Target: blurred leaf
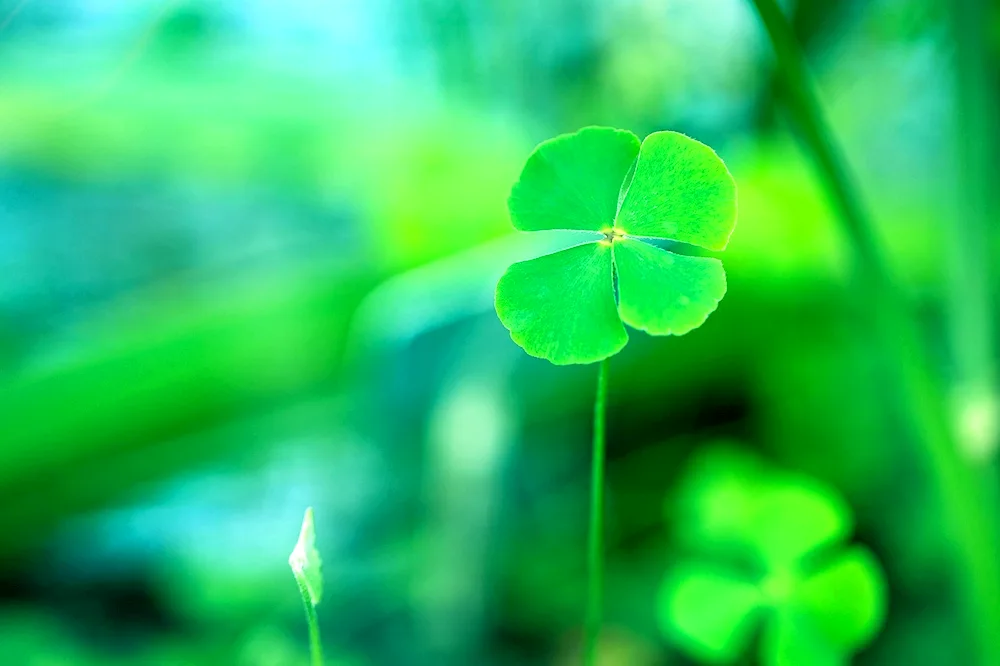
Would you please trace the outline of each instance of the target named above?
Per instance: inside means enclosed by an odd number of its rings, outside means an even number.
[[[365,259],[377,269],[400,270],[453,253],[509,232],[504,203],[527,141],[519,131],[459,106],[432,105],[400,115],[382,99],[338,94],[311,78],[273,70],[252,59],[223,63],[192,58],[188,67],[178,67],[175,60],[144,62],[108,88],[105,71],[90,71],[84,61],[45,67],[46,53],[20,48],[18,58],[0,62],[0,158],[6,163],[74,181],[84,174],[96,180],[149,178],[155,181],[262,187],[293,200],[300,198],[326,205],[344,202],[363,220]],[[409,98],[416,94],[411,90],[395,90],[396,95]]]
[[[793,613],[785,610],[780,610],[768,621],[761,644],[761,663],[767,666],[844,666],[849,662],[839,651],[833,650],[807,622]]]
[[[733,661],[748,648],[757,611],[761,608],[762,598],[756,586],[710,567],[695,564],[679,568],[665,585],[661,593],[659,614],[661,626],[698,659],[713,663],[724,663]]]
[[[766,467],[743,453],[724,448],[701,452],[691,464],[689,475],[678,490],[677,505],[683,533],[690,542],[722,552],[732,550],[742,551],[768,566],[788,566],[822,546],[842,540],[849,536],[852,524],[849,508],[833,490],[810,478],[781,472]]]
[[[5,415],[4,446],[0,447],[0,500],[7,508],[0,517],[0,552],[30,548],[35,540],[45,538],[45,528],[68,514],[103,504],[142,483],[219,456],[228,449],[177,445],[178,441],[288,404],[340,379],[342,354],[352,313],[373,282],[373,276],[341,270],[324,270],[318,275],[298,275],[233,289],[203,302],[158,303],[156,313],[127,311],[123,316],[109,316],[103,328],[94,322],[93,344],[61,362],[0,381],[0,412]],[[35,478],[60,478],[60,483],[40,487]],[[58,404],[58,418],[51,417]]]
[[[695,567],[710,568],[714,560],[748,563],[744,556],[752,553],[751,566],[727,585],[735,590],[740,584],[755,592],[758,605],[768,607],[764,642],[760,645],[762,662],[776,666],[806,664],[837,664],[872,638],[880,628],[884,618],[885,596],[881,570],[869,552],[858,545],[826,557],[829,550],[849,537],[851,524],[850,510],[834,492],[812,480],[774,470],[748,454],[729,448],[717,448],[698,453],[681,482],[676,513],[672,518],[689,549],[705,559]],[[687,573],[689,580],[682,578],[666,584],[663,593],[671,603],[665,626],[690,637],[684,627],[704,625],[704,612],[723,614],[719,607],[724,605],[726,626],[750,621],[754,607],[732,603],[712,605],[709,600],[725,597],[720,583],[704,583],[705,575]],[[680,591],[697,590],[709,607],[708,611],[693,603],[675,603]],[[678,644],[696,655],[702,640],[692,648],[684,639]],[[741,607],[745,618],[728,615]]]
[[[752,490],[748,485],[748,480],[756,477],[760,472],[760,462],[742,451],[728,446],[717,445],[702,448],[687,465],[672,500],[668,505],[667,519],[685,545],[693,548],[722,552],[741,547],[752,537]]]
[[[828,642],[848,650],[853,650],[866,643],[875,636],[884,619],[886,603],[886,595],[881,568],[869,552],[860,548],[854,548],[840,555],[821,570],[803,580],[796,591],[794,605],[807,614]]]
[[[775,476],[762,480],[759,495],[755,497],[752,533],[754,545],[766,561],[774,565],[793,563],[813,551],[849,537],[852,525],[850,510],[834,491],[808,479],[786,479]]]

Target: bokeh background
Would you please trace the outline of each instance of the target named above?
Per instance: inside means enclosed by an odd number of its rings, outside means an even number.
[[[329,663],[342,666],[578,664],[583,603],[593,366],[557,368],[522,353],[492,312],[494,284],[508,263],[571,244],[563,234],[514,234],[506,214],[506,195],[535,143],[586,125],[680,130],[717,148],[740,185],[740,222],[725,255],[730,293],[704,327],[680,339],[636,334],[610,367],[607,625],[602,665],[688,664],[657,620],[658,589],[679,556],[667,505],[693,455],[721,442],[836,490],[851,508],[855,541],[873,550],[886,574],[889,607],[883,631],[854,661],[874,665],[1000,664],[1000,555],[993,467],[996,427],[997,131],[994,122],[1000,66],[1000,5],[994,0],[803,0],[783,4],[816,78],[818,95],[905,313],[880,326],[883,295],[870,288],[836,195],[789,108],[781,68],[751,2],[743,0],[0,0],[0,663],[13,666],[160,665],[298,666],[307,663],[304,617],[287,561],[306,505],[314,506],[328,590],[320,612]]]

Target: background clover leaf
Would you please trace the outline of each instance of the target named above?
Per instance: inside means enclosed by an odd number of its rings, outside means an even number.
[[[678,524],[678,536],[688,545],[726,555],[735,555],[754,564],[794,563],[810,552],[848,538],[852,528],[851,510],[836,492],[811,478],[776,470],[738,449],[727,447],[713,447],[703,452],[695,459],[677,492],[671,507],[671,522]]]
[[[805,578],[798,587],[793,603],[802,612],[815,620],[817,629],[830,644],[838,646],[845,651],[870,641],[882,623],[885,610],[885,591],[880,566],[872,554],[863,548],[855,547],[841,554],[819,571]]]
[[[621,322],[655,335],[680,335],[700,326],[716,307],[726,291],[725,271],[717,259],[676,254],[633,239],[628,235],[648,236],[689,243],[715,250],[724,249],[735,223],[736,203],[735,183],[724,164],[709,147],[676,132],[655,132],[641,142],[630,132],[609,128],[591,127],[541,143],[529,158],[508,200],[513,226],[524,231],[563,229],[595,231],[607,237],[590,248],[514,264],[498,283],[495,309],[514,340],[530,354],[557,364],[597,362],[620,351],[629,339]]]
[[[753,529],[750,533],[752,544],[762,559],[775,565],[793,563],[813,551],[849,538],[853,522],[850,509],[833,490],[808,478],[776,473],[758,481],[759,492],[754,503]]]
[[[668,628],[674,641],[682,645],[687,652],[698,658],[711,663],[731,662],[738,658],[749,646],[758,611],[762,606],[762,596],[756,586],[715,567],[688,563],[674,572],[672,582],[664,586],[661,602],[661,623]]]
[[[682,543],[697,558],[676,569],[662,587],[659,614],[661,626],[679,648],[694,657],[709,663],[731,663],[747,648],[752,631],[762,629],[761,662],[770,666],[846,663],[850,655],[873,638],[884,621],[886,598],[884,578],[877,560],[861,546],[835,548],[850,536],[850,512],[836,493],[815,481],[782,473],[745,454],[728,449],[707,450],[693,462],[683,480],[675,506]]]
[[[845,666],[849,661],[843,654],[827,645],[805,616],[786,609],[777,609],[764,628],[761,644],[761,663],[765,666]]]

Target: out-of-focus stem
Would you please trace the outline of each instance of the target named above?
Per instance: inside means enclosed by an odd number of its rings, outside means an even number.
[[[890,282],[889,273],[878,247],[874,225],[852,179],[845,159],[826,121],[803,56],[790,24],[775,0],[753,0],[762,22],[770,38],[779,66],[778,74],[786,92],[788,105],[803,139],[823,179],[856,255],[856,269],[870,286],[886,291]]]
[[[780,79],[784,84],[790,113],[829,193],[837,207],[842,228],[853,250],[856,271],[869,308],[870,324],[885,358],[886,379],[891,392],[889,406],[898,413],[908,439],[924,457],[941,502],[968,624],[973,635],[976,663],[988,666],[1000,664],[1000,572],[994,482],[959,451],[940,384],[932,369],[924,340],[907,303],[889,273],[877,245],[874,225],[862,201],[842,154],[825,119],[802,53],[789,23],[775,0],[752,0],[776,53]]]
[[[948,4],[955,48],[953,67],[955,90],[955,130],[957,177],[955,220],[948,228],[950,288],[948,313],[952,360],[954,365],[954,417],[957,438],[968,455],[984,461],[994,457],[998,443],[998,396],[994,356],[995,340],[991,318],[992,304],[990,264],[990,225],[996,212],[996,202],[993,193],[997,175],[990,165],[997,146],[996,106],[999,101],[991,93],[994,85],[989,68],[990,56],[987,31],[992,24],[989,4],[981,0],[954,0]]]
[[[608,372],[609,359],[604,359],[599,366],[594,409],[591,486],[590,522],[588,540],[588,588],[585,633],[584,662],[585,666],[593,666],[597,664],[602,617],[603,595],[603,566],[604,548],[603,525],[604,502],[605,434]]]

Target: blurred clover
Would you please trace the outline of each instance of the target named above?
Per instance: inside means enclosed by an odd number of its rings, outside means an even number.
[[[659,617],[661,626],[677,646],[690,656],[707,663],[731,663],[742,657],[760,631],[759,662],[768,666],[832,666],[845,663],[877,634],[883,623],[886,604],[885,577],[871,552],[860,546],[847,544],[853,526],[849,507],[832,490],[813,480],[776,471],[746,454],[729,449],[711,449],[699,455],[680,484],[673,520],[682,546],[697,556],[676,568],[661,590]]]
[[[618,353],[629,340],[623,322],[654,335],[681,335],[701,325],[726,293],[726,274],[718,259],[677,254],[643,242],[640,238],[671,240],[717,251],[725,248],[736,221],[736,188],[731,174],[712,149],[682,134],[666,131],[654,132],[642,142],[631,132],[601,127],[591,127],[541,143],[529,158],[507,202],[514,226],[522,231],[581,230],[603,234],[603,238],[532,260],[513,264],[501,278],[496,290],[496,311],[514,341],[528,353],[556,364],[593,363]]]

